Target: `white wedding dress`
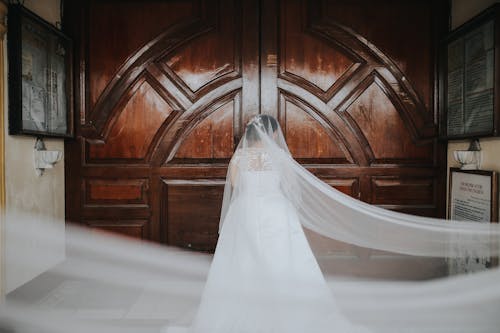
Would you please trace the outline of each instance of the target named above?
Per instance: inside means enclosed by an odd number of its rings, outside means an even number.
[[[354,328],[342,315],[337,307],[306,239],[295,209],[283,194],[281,187],[283,180],[277,172],[273,169],[266,152],[258,149],[249,148],[238,150],[231,162],[238,166],[236,186],[241,187],[233,190],[238,192],[225,216],[218,243],[199,309],[192,326],[187,332],[206,333],[247,333],[360,332],[365,330]],[[241,170],[242,165],[247,169]]]

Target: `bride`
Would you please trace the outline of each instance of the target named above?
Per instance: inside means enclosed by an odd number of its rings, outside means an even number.
[[[247,126],[245,133],[230,163],[220,224],[220,234],[216,250],[197,314],[189,332],[210,333],[249,333],[280,332],[284,333],[323,332],[364,332],[362,328],[357,329],[343,317],[337,307],[303,232],[297,212],[282,190],[287,185],[269,151],[266,147],[266,139],[272,140],[284,152],[288,153],[278,121],[267,114],[255,117]]]

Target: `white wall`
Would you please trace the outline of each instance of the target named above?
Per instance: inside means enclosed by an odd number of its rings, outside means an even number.
[[[500,1],[490,0],[452,0],[452,29],[456,28],[482,11],[491,5]],[[500,138],[480,138],[480,143],[483,153],[483,159],[481,169],[500,172]],[[450,141],[448,144],[448,167],[459,167],[459,164],[453,159],[453,152],[456,150],[465,150],[468,148],[470,140],[461,140],[457,141]]]
[[[54,265],[64,257],[64,247],[62,241],[56,251],[48,252],[38,244],[27,238],[14,237],[14,233],[27,217],[36,218],[29,223],[29,228],[50,228],[52,235],[64,241],[64,211],[65,207],[64,184],[64,161],[59,162],[54,169],[46,170],[43,176],[36,176],[33,164],[33,149],[35,142],[35,138],[22,136],[9,136],[7,131],[8,121],[8,115],[6,115],[5,142],[6,207],[7,217],[6,221],[5,250],[5,291],[9,292],[33,278]],[[60,0],[26,0],[23,5],[53,24],[60,19]],[[64,141],[60,139],[45,139],[45,143],[48,150],[55,150],[64,151]],[[50,221],[48,226],[42,225],[41,220]],[[19,214],[23,214],[22,220]],[[8,111],[6,103],[5,110]]]
[[[495,3],[500,1],[492,0],[452,0],[452,29],[454,29],[467,21],[473,17],[478,14],[483,10]]]

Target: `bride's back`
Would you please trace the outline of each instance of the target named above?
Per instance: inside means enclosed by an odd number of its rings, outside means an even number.
[[[232,160],[232,168],[234,168],[233,182],[241,192],[250,193],[267,194],[265,193],[275,192],[280,190],[280,176],[275,167],[274,169],[269,153],[265,150],[260,148],[245,148],[237,150]]]

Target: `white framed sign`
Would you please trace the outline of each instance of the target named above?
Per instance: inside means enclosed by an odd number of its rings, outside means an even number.
[[[498,186],[497,173],[492,171],[474,170],[463,170],[456,168],[450,168],[449,197],[449,218],[452,220],[462,221],[487,222],[498,222]]]

